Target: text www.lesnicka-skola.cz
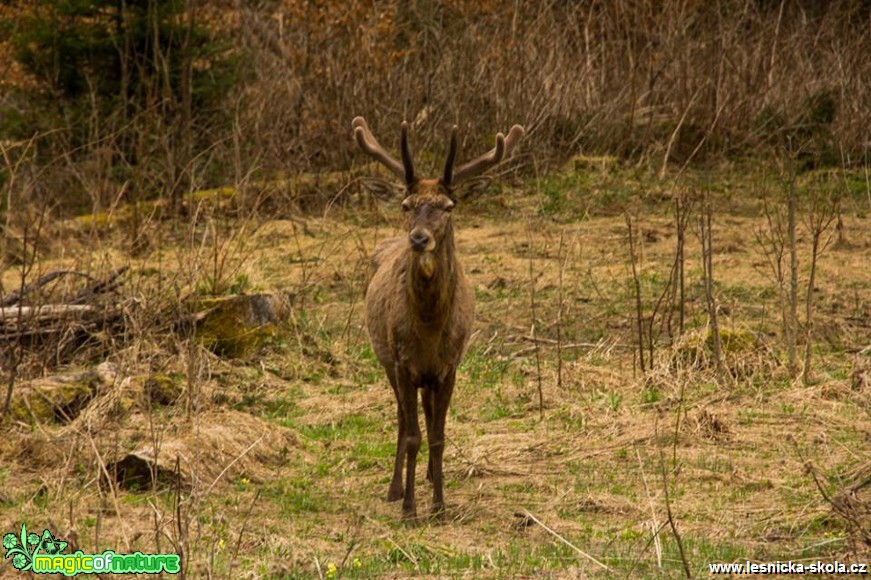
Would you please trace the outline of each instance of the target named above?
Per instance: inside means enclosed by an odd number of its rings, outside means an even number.
[[[812,574],[850,574],[869,575],[869,566],[865,563],[856,563],[850,564],[839,562],[803,562],[781,561],[761,563],[747,561],[743,563],[731,563],[709,564],[710,573],[715,575],[722,574]]]

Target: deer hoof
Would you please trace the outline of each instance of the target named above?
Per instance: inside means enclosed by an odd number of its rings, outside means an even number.
[[[446,512],[444,503],[436,503],[431,506],[431,519],[439,521],[443,521],[445,518]]]

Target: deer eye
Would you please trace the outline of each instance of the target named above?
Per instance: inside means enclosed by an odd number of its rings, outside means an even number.
[[[403,211],[406,212],[410,211],[412,208],[412,204],[410,198],[407,198],[402,201],[401,206]]]
[[[455,207],[455,203],[451,201],[452,202],[448,202],[443,209],[447,212],[451,212],[454,208]]]

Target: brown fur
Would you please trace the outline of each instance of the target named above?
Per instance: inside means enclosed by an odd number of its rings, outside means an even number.
[[[389,502],[404,498],[403,515],[407,518],[415,518],[414,477],[416,457],[422,439],[417,414],[417,391],[421,390],[430,454],[427,474],[434,486],[432,510],[436,514],[444,510],[442,462],[445,420],[455,380],[456,371],[468,344],[474,317],[474,296],[456,254],[450,213],[440,208],[451,202],[437,181],[422,181],[417,183],[409,198],[415,206],[409,209],[409,232],[421,227],[429,228],[436,246],[431,251],[415,252],[407,235],[380,242],[374,253],[370,269],[371,280],[366,294],[367,324],[374,352],[385,369],[397,399],[399,430],[394,471],[388,494]],[[402,486],[402,465],[407,458],[407,477],[404,492]]]
[[[407,196],[401,204],[407,218],[407,235],[387,239],[377,245],[370,264],[370,279],[366,295],[367,325],[374,353],[385,370],[397,400],[398,435],[394,469],[387,496],[388,501],[402,500],[403,518],[413,519],[417,516],[414,494],[416,459],[421,443],[417,406],[420,390],[429,447],[427,477],[433,484],[432,514],[444,513],[443,480],[443,463],[445,423],[459,365],[468,345],[474,318],[474,295],[457,257],[451,216],[455,201],[451,188],[456,182],[482,172],[499,162],[524,133],[520,126],[514,126],[507,139],[498,133],[496,147],[488,153],[460,167],[454,179],[453,165],[457,147],[457,130],[454,126],[443,179],[419,179],[415,177],[407,137],[407,124],[403,123],[401,136],[402,164],[393,159],[375,140],[361,116],[352,122],[357,142],[363,151],[377,159],[406,181]],[[405,487],[402,486],[403,463],[406,467]]]

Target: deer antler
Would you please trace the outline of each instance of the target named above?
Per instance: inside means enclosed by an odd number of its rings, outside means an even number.
[[[452,186],[453,176],[453,166],[455,161],[458,143],[458,126],[454,125],[452,128],[449,151],[446,159],[442,182],[448,187]]]
[[[455,185],[460,183],[465,180],[482,173],[501,162],[505,156],[507,156],[523,135],[524,131],[523,127],[519,125],[514,125],[511,129],[508,136],[504,137],[502,133],[497,133],[495,147],[486,153],[468,162],[461,166],[454,172],[452,182],[446,182],[450,185]]]
[[[385,166],[398,177],[403,178],[408,186],[414,182],[414,168],[408,144],[408,124],[404,120],[401,127],[401,148],[402,160],[401,164],[381,147],[377,140],[375,139],[364,118],[359,116],[353,119],[352,125],[357,142],[362,151],[374,158]]]

